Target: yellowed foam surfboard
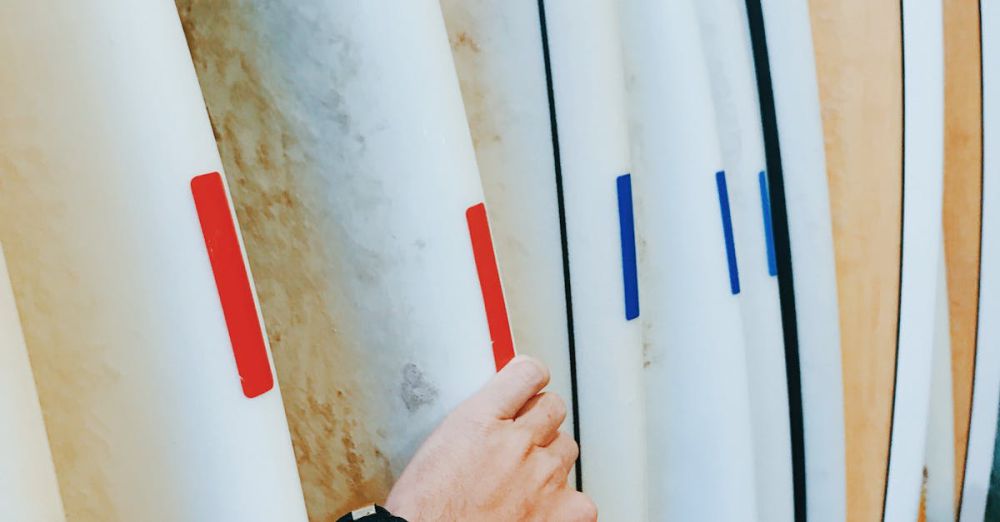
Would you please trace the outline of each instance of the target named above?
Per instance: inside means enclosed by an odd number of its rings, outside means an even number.
[[[0,425],[0,520],[35,522],[63,522],[65,518],[46,430],[12,289],[9,279],[3,250],[0,244],[0,417],[3,421]]]
[[[900,12],[898,3],[860,0],[810,0],[824,128],[836,257],[843,357],[848,520],[879,520],[882,512],[891,421],[899,297],[902,170],[902,90]]]
[[[248,254],[261,290],[262,309],[273,342],[278,378],[286,392],[288,417],[310,518],[319,521],[331,520],[360,505],[381,501],[420,443],[452,408],[492,376],[495,361],[477,268],[470,227],[483,230],[483,194],[442,13],[437,0],[344,2],[285,0],[254,4],[238,0],[183,0],[178,3],[245,233]]]
[[[305,521],[306,513],[285,415],[239,234],[221,171],[222,166],[175,6],[169,1],[108,0],[96,3],[43,0],[9,0],[0,4],[0,221],[0,235],[41,402],[68,521],[101,521],[260,520]]]

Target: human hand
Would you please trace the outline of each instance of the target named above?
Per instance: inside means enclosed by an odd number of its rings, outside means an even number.
[[[386,501],[386,508],[394,514],[411,522],[451,520],[460,521],[552,521],[587,522],[597,520],[596,507],[586,496],[568,486],[568,475],[578,455],[578,448],[571,436],[557,430],[567,415],[563,400],[551,393],[540,393],[549,380],[549,373],[543,364],[533,358],[519,356],[514,359],[477,393],[456,408],[429,437],[406,468]]]

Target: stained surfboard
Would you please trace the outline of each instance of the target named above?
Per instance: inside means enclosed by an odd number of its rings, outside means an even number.
[[[441,2],[487,203],[490,208],[498,262],[506,294],[513,336],[521,353],[536,356],[549,366],[551,377],[548,389],[560,395],[571,408],[563,427],[578,437],[574,379],[575,339],[568,302],[573,294],[567,275],[569,264],[564,245],[566,218],[560,170],[557,177],[554,136],[550,113],[542,35],[537,1],[496,2],[467,2],[463,0],[446,0]]]
[[[940,257],[944,136],[943,129],[944,98],[942,9],[940,4],[903,0],[902,4],[904,156],[903,223],[900,302],[891,435],[883,517],[888,520],[912,520],[917,518],[921,492],[930,387],[937,271]]]
[[[847,487],[846,508],[847,520],[876,520],[881,517],[890,434],[898,314],[902,196],[902,65],[899,3],[885,2],[814,0],[810,4],[823,121],[837,270],[844,381],[845,441]]]
[[[0,245],[0,416],[4,421],[0,426],[0,511],[0,519],[47,522],[65,521],[65,517],[41,409],[12,289],[7,271],[2,245]]]
[[[982,117],[980,25],[978,0],[946,0],[943,4],[945,55],[945,126],[943,222],[949,305],[952,397],[953,401],[954,473],[953,510],[958,508],[966,463],[976,350],[976,336],[978,320],[982,187]]]
[[[786,357],[796,519],[841,520],[845,518],[844,408],[840,333],[835,262],[823,133],[808,3],[789,0],[746,0],[764,137]]]
[[[751,223],[742,222],[733,212],[729,189],[737,174],[727,173],[720,148],[709,77],[694,4],[688,0],[631,0],[623,2],[622,21],[629,92],[635,191],[640,234],[644,247],[641,276],[644,304],[644,338],[647,361],[645,369],[649,465],[647,473],[651,520],[728,520],[756,518],[753,447],[745,345],[739,298],[742,290],[733,228],[760,225],[756,215]]]
[[[162,1],[138,3],[120,0],[89,4],[26,0],[4,2],[0,10],[0,105],[0,235],[45,418],[59,484],[68,520],[305,520],[306,515],[286,421],[238,231],[220,171],[222,167],[174,4]]]
[[[976,522],[995,519],[1000,515],[1000,508],[996,496],[1000,489],[996,450],[998,409],[1000,398],[1000,333],[991,318],[1000,312],[994,267],[1000,260],[1000,245],[989,231],[995,230],[1000,206],[997,189],[998,169],[996,150],[1000,143],[997,124],[1000,119],[1000,105],[994,93],[997,85],[996,71],[1000,70],[1000,8],[995,1],[985,0],[980,3],[982,139],[982,190],[980,258],[977,337],[973,371],[973,388],[967,446],[961,482],[959,521]]]
[[[777,266],[773,247],[770,204],[759,106],[745,3],[739,0],[712,0],[695,2],[713,98],[715,118],[724,166],[730,183],[729,190],[733,211],[735,246],[740,286],[740,305],[743,325],[752,414],[756,500],[759,520],[792,520],[794,513],[791,449],[789,426],[787,380],[777,276]]]
[[[181,0],[178,4],[246,237],[248,254],[260,288],[262,309],[271,336],[310,519],[328,520],[358,506],[382,499],[419,444],[452,408],[472,393],[513,354],[476,160],[440,7],[434,0],[345,2],[283,1],[251,5],[241,1]]]

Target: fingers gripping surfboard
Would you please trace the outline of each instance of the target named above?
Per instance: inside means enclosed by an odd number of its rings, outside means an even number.
[[[770,208],[761,123],[754,73],[750,38],[744,2],[736,0],[708,0],[695,2],[710,76],[719,139],[733,207],[735,246],[739,268],[740,304],[746,346],[752,417],[758,516],[760,520],[791,521],[794,515],[787,381]]]
[[[647,362],[646,366],[650,517],[657,520],[728,520],[756,518],[753,451],[745,349],[738,296],[741,291],[733,227],[758,225],[758,215],[752,225],[733,220],[728,185],[735,176],[724,173],[711,94],[694,5],[687,0],[652,1],[630,0],[623,3],[622,19],[631,113],[636,196],[644,248],[642,277],[645,307],[644,326]]]
[[[1000,452],[996,452],[998,408],[1000,401],[1000,332],[995,321],[989,320],[1000,312],[1000,294],[996,291],[998,283],[995,267],[1000,261],[1000,246],[993,232],[1000,223],[1000,193],[996,184],[1000,178],[1000,166],[996,154],[1000,146],[1000,133],[997,125],[1000,120],[1000,104],[995,92],[997,88],[997,72],[1000,68],[1000,8],[994,0],[983,0],[980,5],[982,96],[982,229],[980,253],[978,329],[974,367],[973,388],[967,450],[959,510],[959,520],[963,522],[976,522],[1000,516],[1000,504],[998,500],[1000,471],[996,457]]]
[[[5,420],[0,426],[0,512],[0,519],[47,522],[65,521],[65,517],[35,384],[23,338],[12,287],[9,281],[3,250],[0,245],[0,416]]]
[[[944,96],[943,57],[943,26],[941,4],[902,0],[903,74],[904,89],[903,198],[902,252],[899,321],[892,422],[884,511],[885,520],[916,520],[921,494],[933,347],[935,284],[941,248],[942,187],[944,138],[943,133]]]
[[[582,470],[580,484],[606,516],[624,520],[646,520],[645,441],[641,376],[642,354],[636,244],[632,198],[624,79],[622,73],[618,4],[612,0],[582,3],[565,0],[545,0],[537,3],[545,73],[554,167],[563,208],[564,270],[568,272],[572,334],[574,338]]]
[[[578,433],[574,381],[575,341],[568,301],[573,298],[566,271],[569,265],[563,242],[566,223],[562,171],[556,167],[554,133],[555,124],[551,124],[544,50],[537,2],[470,2],[463,0],[441,1],[484,190],[491,213],[495,242],[515,339],[521,353],[537,356],[549,366],[551,378],[548,388],[567,401],[570,411],[563,428]]]
[[[845,518],[845,481],[843,391],[835,264],[822,127],[808,3],[789,0],[747,0],[762,118],[772,210],[787,369],[796,515],[797,520],[841,520]]]
[[[891,423],[898,314],[902,188],[902,46],[899,4],[890,2],[814,0],[810,3],[824,130],[837,268],[844,375],[845,446],[847,483],[846,514],[848,520],[878,520],[882,514]]]
[[[47,424],[53,457],[68,520],[304,520],[306,515],[280,394],[273,382],[270,357],[225,187],[218,173],[221,165],[175,8],[171,2],[113,1],[89,4],[42,1],[8,1],[0,9],[0,94],[0,233]],[[208,182],[204,190],[192,191],[194,178]]]
[[[310,519],[323,521],[384,496],[419,444],[452,408],[479,388],[513,352],[509,338],[476,163],[440,8],[434,0],[343,2],[285,0],[252,4],[237,0],[181,0],[178,5],[245,232],[248,253],[260,289],[263,312],[272,339]]]

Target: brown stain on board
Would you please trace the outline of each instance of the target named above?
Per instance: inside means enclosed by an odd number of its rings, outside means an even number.
[[[313,522],[333,520],[356,506],[384,499],[393,480],[388,459],[380,447],[381,436],[365,423],[377,407],[365,393],[364,361],[359,359],[349,305],[338,301],[338,268],[322,237],[338,232],[324,226],[323,204],[316,195],[317,172],[295,122],[289,121],[279,108],[283,91],[254,50],[266,44],[251,4],[239,1],[177,0],[180,14],[205,97],[236,207],[268,332],[310,518]]]
[[[979,273],[982,179],[981,77],[979,15],[979,6],[977,0],[945,0],[943,6],[944,27],[945,79],[944,121],[945,127],[943,221],[949,307],[955,451],[955,483],[954,502],[957,511],[964,475],[973,385],[978,319]]]
[[[899,288],[902,170],[902,79],[900,15],[898,2],[869,2],[865,0],[810,0],[810,4],[824,132],[834,235],[841,326],[845,405],[845,437],[848,520],[877,520],[881,518],[890,437]]]

